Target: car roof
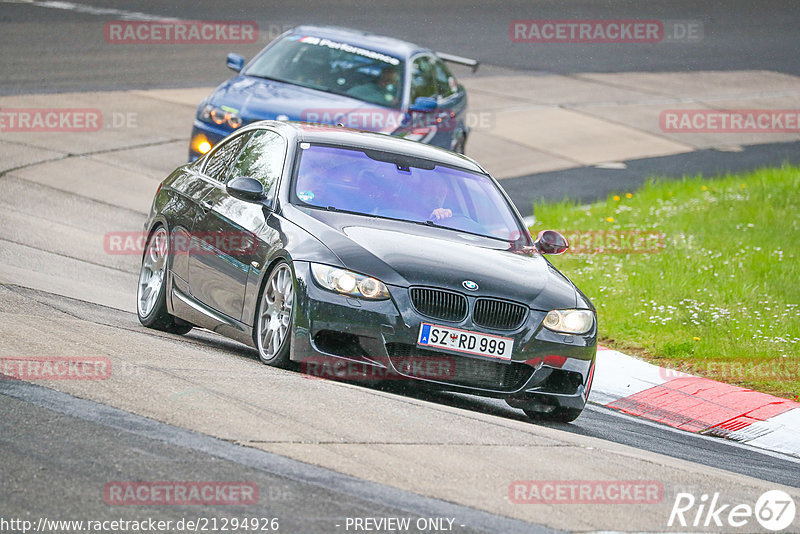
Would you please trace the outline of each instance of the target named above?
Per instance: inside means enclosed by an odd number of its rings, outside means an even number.
[[[296,35],[320,37],[343,42],[396,57],[406,59],[419,53],[435,53],[430,49],[405,41],[364,31],[334,26],[310,25],[301,25],[290,30],[289,34]]]
[[[368,132],[337,126],[303,122],[266,120],[252,123],[245,128],[270,127],[280,131],[285,135],[299,142],[319,143],[371,149],[400,154],[437,162],[446,165],[484,174],[488,174],[478,163],[466,156],[433,146],[384,134]]]

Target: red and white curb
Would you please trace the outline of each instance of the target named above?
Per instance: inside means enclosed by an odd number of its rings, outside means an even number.
[[[604,347],[599,347],[591,394],[591,402],[684,430],[726,438],[761,448],[800,457],[800,403],[735,386],[663,368]]]

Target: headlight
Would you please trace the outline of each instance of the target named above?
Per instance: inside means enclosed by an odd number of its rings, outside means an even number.
[[[548,312],[542,324],[549,329],[558,332],[570,334],[584,334],[591,330],[594,324],[594,313],[589,310],[583,310],[568,309],[564,310],[553,310]]]
[[[207,153],[212,147],[211,143],[208,140],[203,134],[199,134],[194,137],[191,143],[191,146],[193,150],[201,154]]]
[[[389,299],[389,292],[385,285],[379,280],[343,269],[315,263],[311,263],[311,271],[316,282],[326,289],[339,293],[360,298],[375,300]]]
[[[243,124],[243,120],[236,110],[224,106],[222,107],[218,107],[208,104],[202,108],[198,114],[198,118],[206,122],[212,122],[218,125],[226,124],[234,130]]]

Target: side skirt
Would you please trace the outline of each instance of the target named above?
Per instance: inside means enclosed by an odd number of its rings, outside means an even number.
[[[170,301],[172,314],[181,319],[203,328],[240,342],[255,348],[253,340],[251,327],[241,322],[216,311],[177,288],[174,284],[170,283]]]

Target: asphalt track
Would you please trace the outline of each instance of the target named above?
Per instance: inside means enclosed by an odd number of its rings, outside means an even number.
[[[738,0],[719,2],[667,1],[641,2],[598,2],[587,0],[572,2],[464,2],[457,0],[436,2],[434,9],[428,2],[347,1],[261,2],[256,1],[200,2],[49,2],[37,0],[0,0],[1,41],[3,53],[0,57],[0,95],[58,92],[213,86],[230,75],[221,58],[232,50],[251,57],[284,29],[303,23],[339,24],[394,35],[436,49],[479,59],[483,64],[477,75],[615,72],[673,72],[755,70],[800,74],[800,65],[794,44],[800,19],[800,3],[776,1],[753,2]],[[503,183],[523,216],[531,215],[533,202],[559,200],[589,201],[619,191],[635,189],[650,176],[714,175],[718,173],[747,171],[767,165],[800,161],[800,143],[773,143],[747,147],[740,153],[708,149],[685,154],[625,161],[626,169],[584,167],[518,176]],[[530,44],[509,42],[508,22],[519,19],[652,19],[700,24],[700,41],[647,44]],[[239,45],[171,46],[166,54],[162,45],[113,46],[99,39],[105,21],[144,15],[151,18],[214,20],[255,20],[260,27],[258,43]]]
[[[464,532],[536,532],[554,524],[550,519],[522,522],[502,516],[339,473],[188,430],[146,418],[99,403],[43,387],[4,381],[0,382],[0,446],[4,452],[0,514],[4,518],[46,513],[50,517],[83,519],[109,516],[109,509],[97,496],[109,479],[134,480],[254,480],[260,486],[266,510],[204,509],[201,516],[279,515],[288,532],[332,532],[346,516],[438,516],[458,518]],[[403,37],[435,48],[481,58],[490,73],[513,69],[545,73],[751,69],[764,69],[800,74],[795,46],[798,12],[794,3],[590,2],[501,3],[466,6],[460,2],[438,3],[435,12],[429,2],[398,3],[319,2],[290,6],[260,2],[229,4],[214,2],[91,2],[81,4],[181,18],[256,20],[262,28],[278,28],[302,22],[321,22],[356,26]],[[219,59],[230,47],[173,47],[167,55],[158,47],[143,46],[135,53],[97,42],[87,30],[116,15],[99,15],[80,8],[49,7],[25,2],[0,2],[1,94],[8,94],[213,85],[228,75]],[[796,488],[800,487],[800,465],[797,460],[650,424],[592,405],[573,425],[530,425],[531,431],[560,436],[565,440],[588,437],[633,448],[632,456],[660,466],[676,460],[727,472]],[[86,327],[109,328],[149,339],[141,345],[166,350],[177,345],[227,362],[231,357],[252,363],[253,353],[201,331],[180,339],[141,329],[131,313],[15,286],[3,286],[0,308],[8,327],[0,333],[1,347],[19,347],[29,335],[31,345],[43,350],[58,345],[47,325],[69,320]],[[612,18],[702,20],[705,32],[703,45],[676,44],[669,53],[645,46],[621,49],[613,45],[531,48],[508,43],[507,23],[516,18]],[[795,145],[748,147],[740,154],[711,152],[627,162],[627,171],[594,170],[602,187],[579,199],[588,201],[628,182],[632,187],[647,170],[683,168],[690,174],[711,169],[722,171],[797,160]],[[395,410],[403,411],[404,399],[424,402],[487,418],[501,427],[522,423],[523,415],[502,403],[460,395],[410,390],[377,390],[359,385],[352,394],[367,403],[377,394],[393,408],[382,415],[389,425]],[[506,180],[503,185],[519,200],[536,180],[549,198],[560,198],[574,189],[584,168]],[[199,515],[195,508],[131,508],[110,511],[125,518],[150,514],[165,519]],[[622,512],[613,528],[626,531],[632,519]],[[21,334],[29,316],[37,318],[36,326]],[[101,340],[88,335],[87,346],[101,348]],[[237,50],[250,56],[265,43]],[[82,199],[74,198],[74,216],[77,221]],[[582,530],[602,527],[588,518]],[[567,520],[559,519],[566,530],[577,528]],[[126,264],[118,269],[127,276],[134,275]],[[271,370],[262,370],[264,379],[277,377]],[[4,239],[2,249],[20,248]],[[29,254],[41,251],[26,243]]]
[[[683,154],[623,161],[624,168],[618,169],[612,168],[584,167],[540,173],[505,179],[501,183],[523,216],[534,215],[534,204],[543,201],[560,201],[566,199],[576,202],[591,202],[617,192],[635,190],[652,178],[666,178],[679,179],[684,176],[702,175],[707,178],[732,173],[742,173],[765,167],[784,164],[800,165],[800,142],[785,142],[743,146],[739,152],[729,152],[712,149],[700,150]]]
[[[80,9],[38,7],[25,0],[5,0],[0,6],[3,25],[0,94],[215,85],[229,74],[220,58],[232,50],[250,57],[281,29],[303,23],[322,23],[355,27],[399,37],[439,50],[481,59],[487,73],[505,69],[559,73],[596,72],[638,72],[762,69],[800,75],[795,43],[800,12],[797,2],[735,0],[698,2],[689,0],[640,2],[633,0],[619,2],[584,0],[565,3],[557,0],[530,2],[525,0],[466,2],[459,0],[397,2],[393,1],[315,0],[290,3],[253,0],[226,2],[203,0],[195,2],[156,0],[146,2],[95,0],[71,3],[183,19],[212,20],[256,20],[262,33],[259,43],[235,47],[220,45],[173,47],[166,55],[159,45],[137,45],[135,52],[124,46],[110,46],[98,39],[95,29],[107,20],[121,19],[120,14],[93,14]],[[646,19],[700,21],[703,29],[703,41],[693,43],[657,44],[558,44],[536,45],[509,42],[508,22],[519,19]]]
[[[5,453],[0,469],[5,482],[0,513],[4,518],[24,517],[79,520],[119,518],[133,520],[149,517],[175,521],[188,518],[278,517],[284,530],[291,532],[333,532],[350,517],[454,517],[461,532],[545,532],[553,529],[532,521],[525,522],[450,502],[343,474],[261,450],[240,446],[241,438],[220,439],[185,428],[185,422],[175,426],[113,407],[118,401],[95,402],[81,397],[99,394],[89,386],[76,396],[52,389],[51,383],[34,384],[0,379],[0,447]],[[415,401],[491,420],[497,431],[519,422],[534,432],[547,430],[602,440],[589,442],[587,453],[607,441],[654,453],[649,460],[654,468],[666,456],[697,464],[698,485],[705,478],[701,465],[795,488],[800,487],[800,460],[717,439],[685,433],[593,405],[573,424],[534,425],[527,422],[522,414],[499,401],[390,385],[377,388],[356,383],[354,391],[359,402],[375,402],[376,396],[389,401],[392,411],[405,421],[404,404]],[[166,373],[174,376],[185,364],[178,347],[212,356],[223,366],[212,372],[224,382],[231,364],[254,366],[264,390],[265,407],[271,405],[270,394],[282,372],[258,365],[252,350],[200,330],[181,337],[142,329],[134,314],[24,288],[5,285],[0,291],[4,328],[0,330],[1,340],[24,325],[51,337],[27,342],[40,354],[49,346],[62,346],[67,353],[76,340],[94,354],[103,352],[104,336],[93,337],[92,330],[113,332],[139,340],[135,345],[125,342],[128,352],[154,352],[162,355]],[[104,485],[112,481],[213,480],[245,481],[257,484],[262,495],[257,506],[108,506],[102,499]],[[205,401],[195,396],[206,388],[189,380],[164,399],[176,409],[205,411]],[[144,373],[158,365],[152,360],[111,358],[121,377],[149,379]],[[232,405],[221,396],[210,401],[218,410],[229,411]],[[268,428],[272,410],[258,410]],[[301,380],[295,382],[306,388],[320,382]],[[427,424],[424,417],[414,421],[419,430]],[[66,323],[75,336],[64,335],[62,325]],[[196,373],[209,373],[200,362]],[[50,322],[53,332],[41,329]],[[140,390],[143,397],[152,394],[145,389]],[[306,439],[293,445],[303,448]]]
[[[518,533],[553,532],[530,524],[357,479],[275,455],[239,446],[27,383],[3,381],[0,385],[0,408],[3,414],[1,439],[7,468],[4,479],[15,486],[14,495],[4,496],[3,517],[25,517],[27,510],[37,509],[43,518],[54,520],[84,520],[107,517],[107,504],[96,496],[108,481],[109,472],[124,480],[216,480],[245,481],[259,486],[260,506],[205,507],[200,511],[189,505],[165,507],[154,505],[122,508],[115,518],[133,520],[151,517],[176,524],[182,519],[202,517],[220,524],[227,518],[278,519],[279,530],[291,532],[331,532],[344,527],[348,517],[409,517],[414,525],[421,517],[452,518],[459,532]],[[425,532],[411,528],[408,532]]]

